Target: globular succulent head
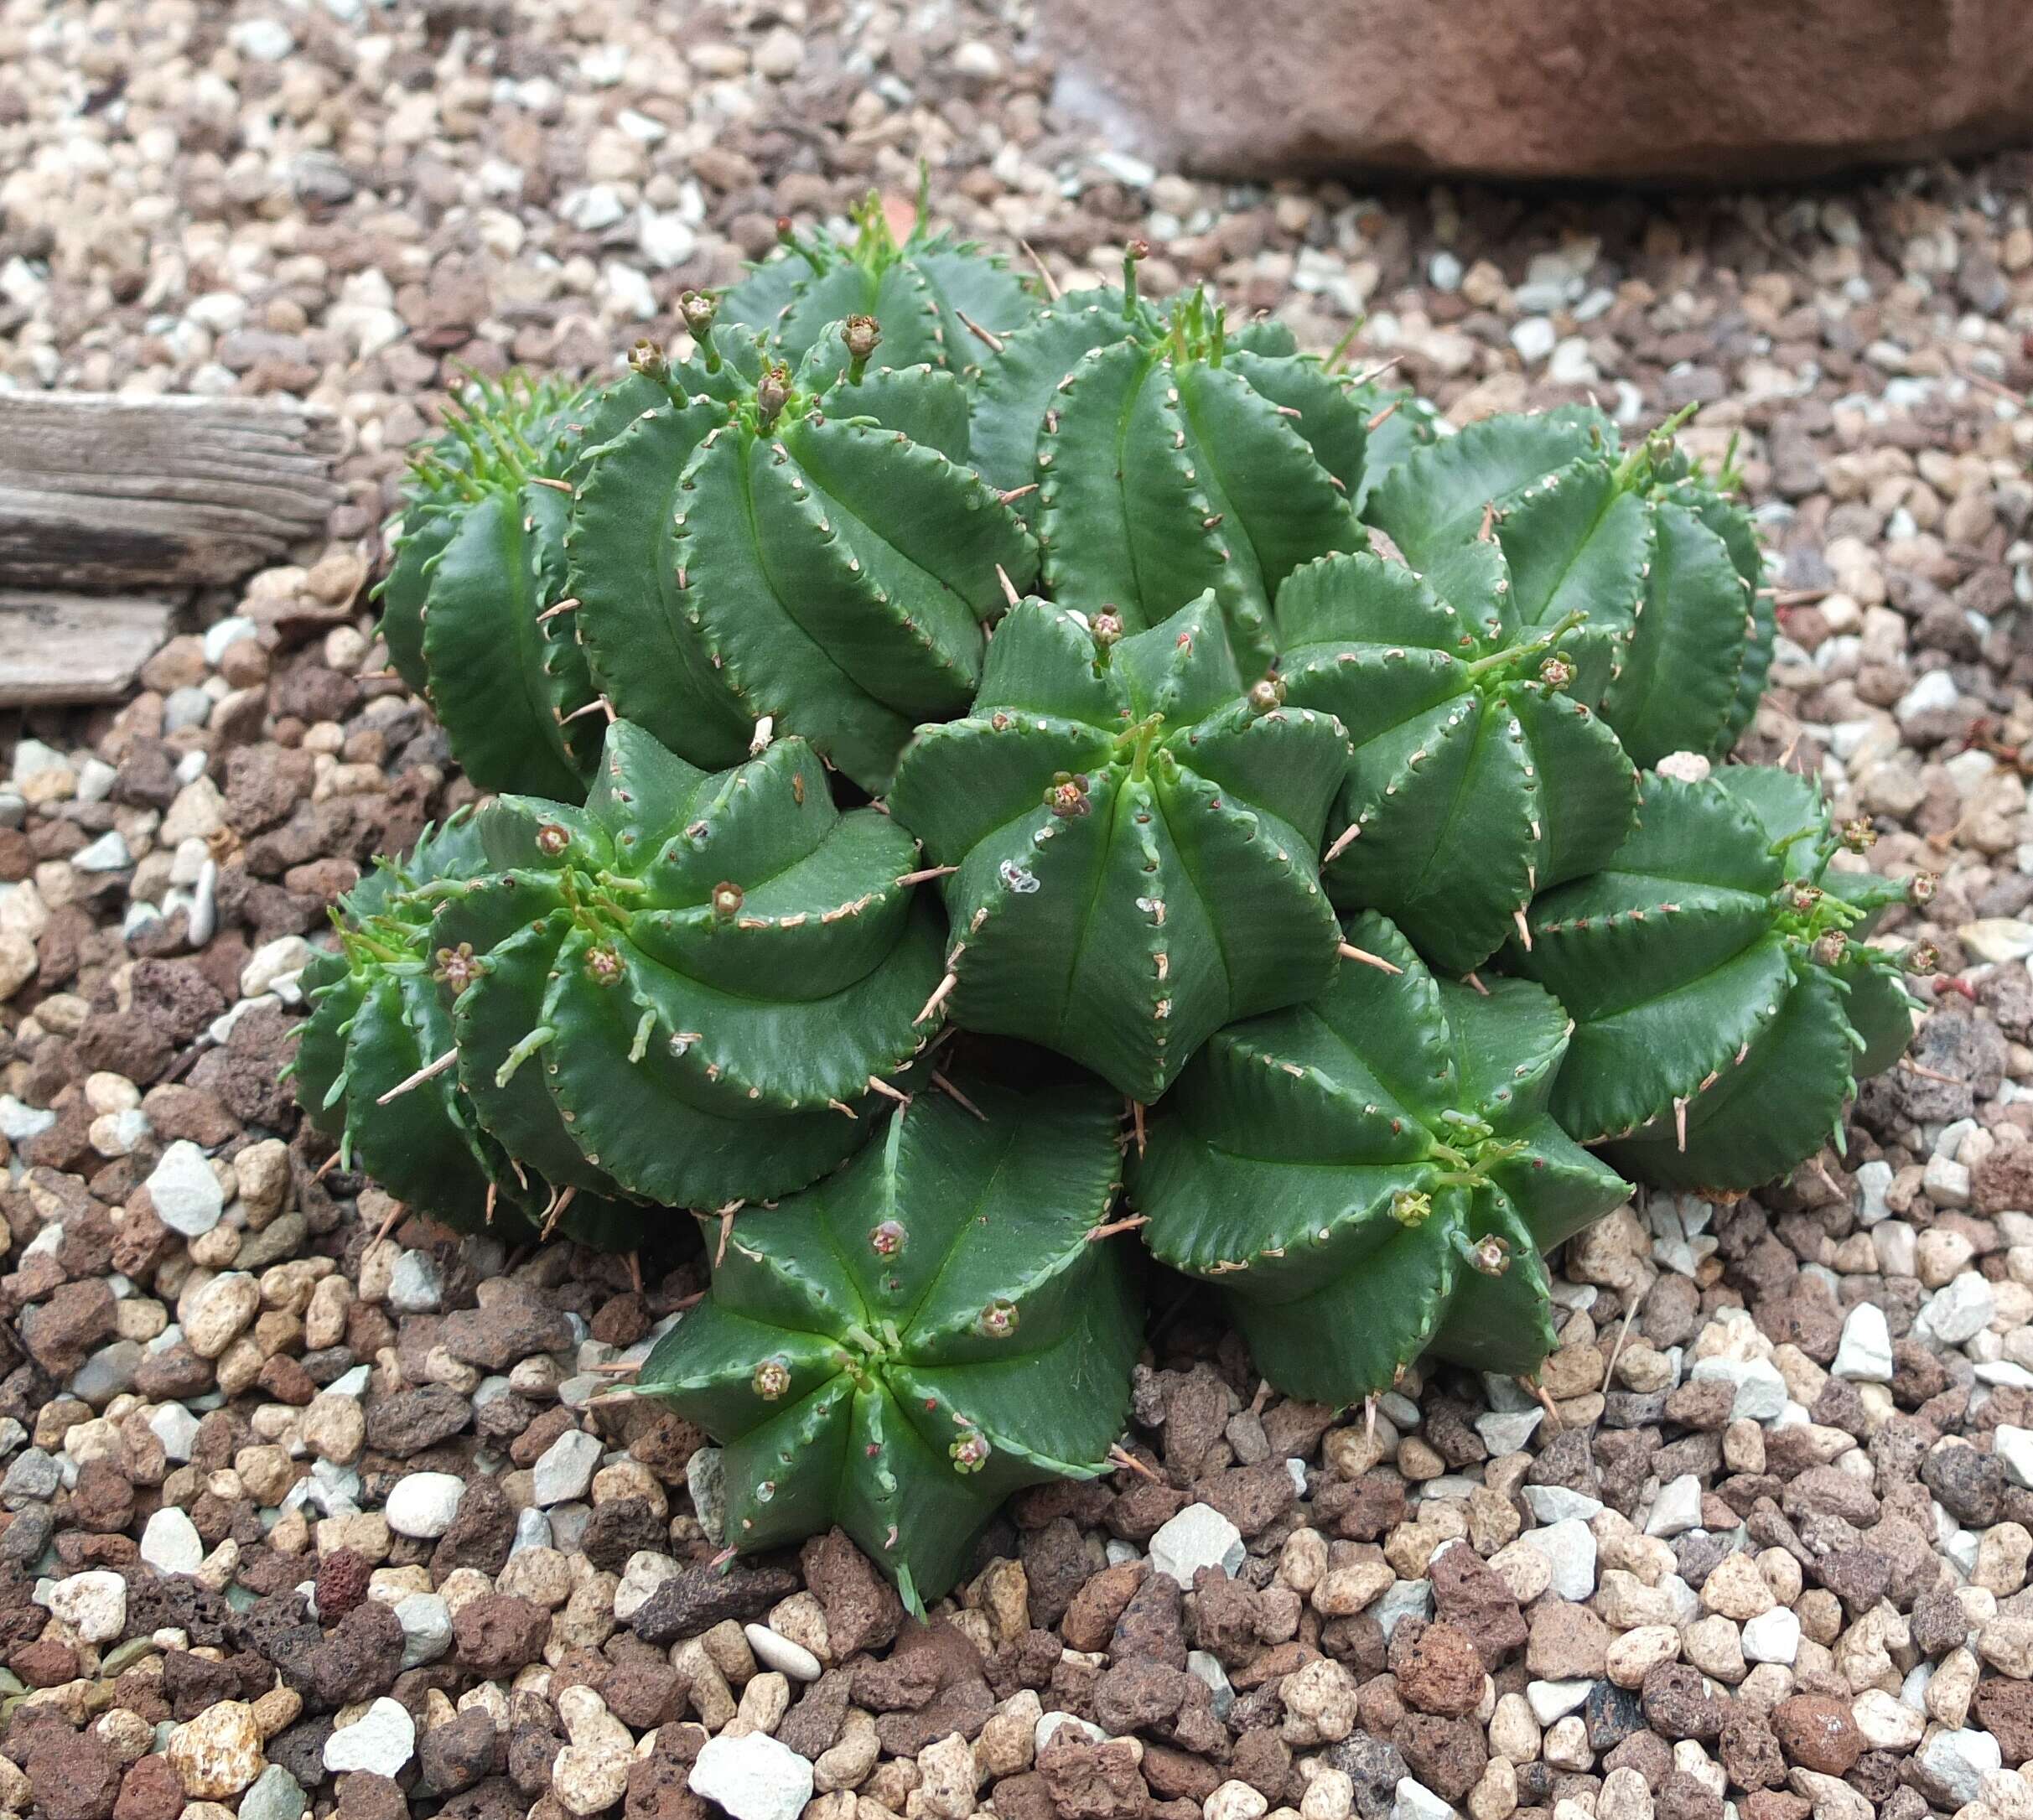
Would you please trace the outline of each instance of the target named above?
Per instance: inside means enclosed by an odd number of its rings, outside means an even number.
[[[898,1584],[914,1609],[944,1593],[965,1571],[974,1538],[999,1502],[1018,1488],[1050,1478],[1095,1476],[1122,1427],[1140,1335],[1133,1278],[1121,1244],[1094,1238],[1118,1185],[1117,1116],[1094,1082],[1059,1084],[1027,1094],[968,1078],[966,1103],[930,1091],[894,1114],[884,1135],[838,1174],[776,1208],[737,1219],[723,1245],[708,1234],[714,1260],[711,1294],[662,1340],[642,1369],[641,1389],[703,1427],[725,1449],[729,1543],[744,1549],[769,1549],[838,1523]]]
[[[383,859],[334,910],[339,948],[319,952],[307,968],[303,983],[314,1009],[301,1029],[294,1072],[298,1096],[313,1124],[339,1143],[345,1166],[365,1169],[391,1194],[419,1213],[464,1232],[490,1230],[514,1241],[555,1229],[580,1241],[619,1250],[637,1242],[644,1216],[617,1201],[611,1181],[588,1175],[568,1201],[559,1183],[524,1168],[485,1131],[458,1076],[450,998],[470,972],[473,956],[437,945],[430,921],[441,893],[480,877],[487,863],[474,822],[463,814],[424,836],[403,859]]]
[[[578,388],[512,375],[499,382],[476,379],[462,397],[448,402],[445,433],[412,455],[407,497],[394,538],[395,563],[381,588],[381,628],[393,665],[410,687],[427,699],[443,724],[455,758],[481,789],[537,791],[576,800],[599,749],[600,728],[585,717],[595,705],[591,675],[568,615],[563,548],[571,470],[581,447],[583,395]]]
[[[1162,1262],[1221,1286],[1261,1372],[1285,1393],[1338,1406],[1382,1391],[1423,1351],[1489,1371],[1533,1372],[1554,1342],[1542,1252],[1616,1206],[1628,1191],[1619,1177],[1570,1141],[1548,1110],[1567,1044],[1567,1016],[1549,993],[1525,981],[1492,978],[1485,991],[1435,979],[1388,921],[1367,912],[1350,922],[1349,939],[1393,969],[1351,966],[1312,1003],[1230,1025],[1212,1037],[1159,1111],[1128,1186],[1150,1248]]]
[[[985,621],[1002,609],[1004,583],[1027,587],[1036,573],[1036,546],[1015,516],[970,466],[965,394],[949,372],[882,365],[887,329],[866,317],[832,324],[793,368],[747,331],[713,324],[703,305],[691,313],[700,355],[677,364],[646,352],[605,414],[649,400],[609,440],[590,450],[573,495],[567,550],[574,621],[599,687],[614,708],[694,764],[718,766],[738,760],[759,719],[808,739],[827,760],[870,792],[882,790],[914,726],[963,709],[979,677]]]
[[[1028,1038],[1074,1058],[1140,1102],[1156,1099],[1208,1034],[1233,1019],[1310,998],[1334,977],[1340,932],[1317,876],[1317,856],[1325,811],[1346,766],[1347,738],[1332,716],[1284,704],[1273,679],[1243,687],[1211,594],[1148,630],[1123,636],[1122,616],[1105,605],[1087,616],[1031,600],[1013,608],[994,634],[980,695],[966,719],[922,729],[901,763],[889,806],[938,864],[956,868],[944,885],[952,926],[950,1015],[964,1028]]]
[[[977,365],[1000,336],[1019,326],[1031,314],[1035,299],[999,258],[945,231],[931,232],[927,193],[921,182],[911,226],[900,241],[880,196],[873,193],[852,212],[852,238],[801,235],[787,218],[778,221],[779,250],[719,298],[722,319],[765,333],[773,352],[792,362],[802,358],[830,324],[856,317],[873,317],[883,322],[886,360],[896,366],[925,364],[962,373]]]
[[[1351,732],[1355,749],[1323,877],[1338,905],[1376,908],[1393,918],[1430,961],[1456,973],[1478,966],[1501,946],[1536,892],[1599,867],[1628,831],[1636,806],[1636,773],[1613,734],[1573,691],[1580,661],[1563,641],[1582,625],[1579,611],[1547,626],[1521,623],[1504,556],[1494,540],[1472,540],[1443,553],[1424,578],[1369,552],[1326,557],[1299,570],[1280,591],[1276,614],[1284,648],[1278,666],[1289,701],[1333,713]]]
[[[1365,515],[1392,539],[1414,571],[1431,573],[1467,542],[1493,537],[1506,559],[1517,621],[1525,628],[1549,627],[1580,611],[1587,620],[1569,640],[1579,661],[1577,693],[1600,712],[1635,762],[1647,766],[1678,750],[1720,759],[1747,726],[1770,666],[1774,624],[1771,601],[1758,589],[1761,559],[1750,518],[1686,461],[1664,429],[1626,454],[1602,412],[1577,406],[1534,416],[1492,417],[1408,455],[1369,498]]]
[[[913,1020],[941,974],[941,933],[935,905],[915,900],[915,844],[893,821],[870,809],[841,814],[815,753],[795,738],[723,774],[699,771],[625,722],[609,734],[586,809],[518,796],[501,799],[478,817],[488,874],[443,895],[431,937],[437,946],[468,957],[452,1008],[461,1081],[485,1126],[514,1154],[559,1180],[590,1169],[648,1199],[698,1208],[801,1188],[865,1141],[872,1111],[928,1036]]]
[[[1041,312],[986,362],[976,393],[976,456],[984,472],[1004,490],[1037,486],[1029,515],[1042,542],[1045,590],[1059,600],[1112,602],[1131,632],[1151,627],[1210,588],[1215,592],[1237,662],[1253,675],[1274,653],[1271,599],[1291,571],[1322,553],[1365,547],[1353,504],[1361,489],[1367,412],[1345,381],[1296,350],[1288,329],[1266,322],[1231,329],[1222,310],[1196,293],[1160,309],[1137,295],[1132,257],[1123,290],[1074,293]]]
[[[1859,1076],[1891,1065],[1911,1034],[1898,957],[1864,939],[1885,907],[1926,888],[1834,868],[1841,843],[1813,785],[1771,768],[1726,767],[1699,783],[1646,775],[1636,828],[1596,874],[1545,894],[1529,911],[1530,951],[1514,944],[1507,964],[1548,986],[1576,1020],[1572,1050],[1553,1100],[1556,1115],[1580,1141],[1599,1144],[1625,1174],[1658,1185],[1727,1191],[1751,1189],[1794,1167],[1832,1137],[1841,1143],[1841,1114]]]

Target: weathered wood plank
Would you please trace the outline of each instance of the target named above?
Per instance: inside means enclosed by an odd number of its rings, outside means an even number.
[[[230,583],[301,540],[319,536],[341,492],[330,476],[341,433],[331,413],[289,400],[0,391],[0,587],[114,592]]]
[[[167,639],[174,608],[167,603],[135,598],[0,591],[0,708],[119,701],[131,687],[139,670]]]

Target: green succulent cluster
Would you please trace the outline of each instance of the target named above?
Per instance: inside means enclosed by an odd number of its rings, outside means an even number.
[[[1775,635],[1757,542],[1730,473],[1704,474],[1662,429],[1629,447],[1594,409],[1490,419],[1460,430],[1195,294],[1146,298],[1133,246],[1119,287],[1045,298],[976,250],[920,226],[900,237],[873,203],[845,241],[797,235],[727,296],[682,299],[684,350],[636,349],[625,373],[579,391],[519,381],[477,389],[417,462],[384,598],[391,657],[434,706],[486,802],[341,900],[337,950],[318,962],[298,1076],[312,1117],[397,1197],[442,1218],[637,1246],[704,1220],[713,1287],[656,1348],[641,1383],[725,1446],[731,1543],[760,1549],[839,1522],[917,1599],[946,1590],[997,1501],[1036,1478],[1105,1470],[1138,1345],[1138,1250],[1219,1288],[1272,1384],[1335,1405],[1378,1394],[1421,1353],[1529,1377],[1553,1341],[1543,1254],[1646,1183],[1730,1195],[1785,1173],[1833,1135],[1858,1079],[1895,1060],[1911,1032],[1898,946],[1876,922],[1924,890],[1863,871],[1806,780],[1724,761],[1757,707]]]

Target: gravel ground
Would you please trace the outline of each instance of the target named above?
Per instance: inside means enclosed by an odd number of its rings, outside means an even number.
[[[295,394],[332,407],[349,436],[329,545],[202,608],[117,713],[30,718],[0,799],[0,1126],[8,1143],[0,1392],[0,1810],[59,1820],[392,1819],[412,1808],[471,1819],[791,1819],[1071,1820],[1683,1820],[2033,1814],[2033,865],[2020,745],[2033,734],[2033,236],[2025,155],[1804,195],[1679,199],[1221,188],[1149,170],[1060,121],[1019,17],[982,7],[349,0],[4,0],[0,25],[0,370],[14,386]],[[981,1574],[921,1631],[842,1537],[716,1574],[712,1450],[682,1422],[594,1397],[699,1283],[698,1266],[456,1244],[338,1173],[280,1086],[307,942],[360,862],[465,798],[437,731],[382,670],[362,595],[400,460],[462,366],[590,368],[770,243],[775,215],[828,215],[873,184],[905,191],[924,155],[944,212],[998,243],[1024,241],[1063,278],[1111,269],[1133,232],[1155,245],[1150,285],[1202,278],[1326,346],[1346,328],[1456,418],[1593,394],[1635,426],[1699,402],[1698,449],[1735,438],[1775,553],[1786,637],[1749,751],[1790,754],[1880,830],[1874,864],[1943,874],[1924,930],[1945,956],[1911,1067],[1868,1088],[1846,1143],[1755,1200],[1640,1201],[1567,1248],[1547,1415],[1510,1383],[1410,1377],[1366,1428],[1271,1396],[1198,1303],[1174,1311],[1138,1384],[1135,1475],[1028,1494],[987,1539]]]

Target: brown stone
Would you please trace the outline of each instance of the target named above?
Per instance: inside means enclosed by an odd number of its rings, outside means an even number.
[[[453,1619],[454,1648],[459,1662],[487,1678],[507,1677],[541,1657],[551,1629],[550,1614],[532,1600],[499,1593],[481,1594],[462,1605]]]
[[[1787,1759],[1802,1768],[1837,1777],[1847,1774],[1864,1751],[1865,1742],[1846,1701],[1825,1694],[1804,1693],[1781,1701],[1771,1712],[1771,1727]]]
[[[29,1749],[25,1767],[43,1820],[112,1820],[122,1788],[122,1770],[106,1744],[91,1732],[63,1735],[54,1727]],[[178,1786],[172,1773],[169,1786]]]
[[[1400,1694],[1408,1705],[1418,1711],[1455,1719],[1475,1711],[1482,1693],[1484,1674],[1481,1659],[1473,1641],[1465,1632],[1445,1622],[1426,1626],[1403,1652],[1403,1661],[1393,1651],[1393,1667]]]
[[[128,1768],[122,1780],[113,1811],[114,1820],[176,1820],[184,1804],[180,1781],[164,1755],[152,1754],[141,1758]]]
[[[833,1658],[840,1662],[862,1650],[881,1647],[895,1639],[905,1613],[899,1596],[844,1532],[837,1527],[804,1543],[800,1558],[806,1584],[824,1609]]]
[[[2013,139],[2033,123],[2033,43],[2021,0],[1807,0],[1778,7],[1756,0],[1705,0],[1647,16],[1612,8],[1605,0],[1560,0],[1523,8],[1497,0],[1341,0],[1327,7],[1291,0],[1245,8],[1207,0],[1127,13],[1112,0],[1045,0],[1040,23],[1060,60],[1061,94],[1107,124],[1115,143],[1206,173],[1262,174],[1336,168],[1522,178],[1777,179],[1865,163],[1929,158]]]

